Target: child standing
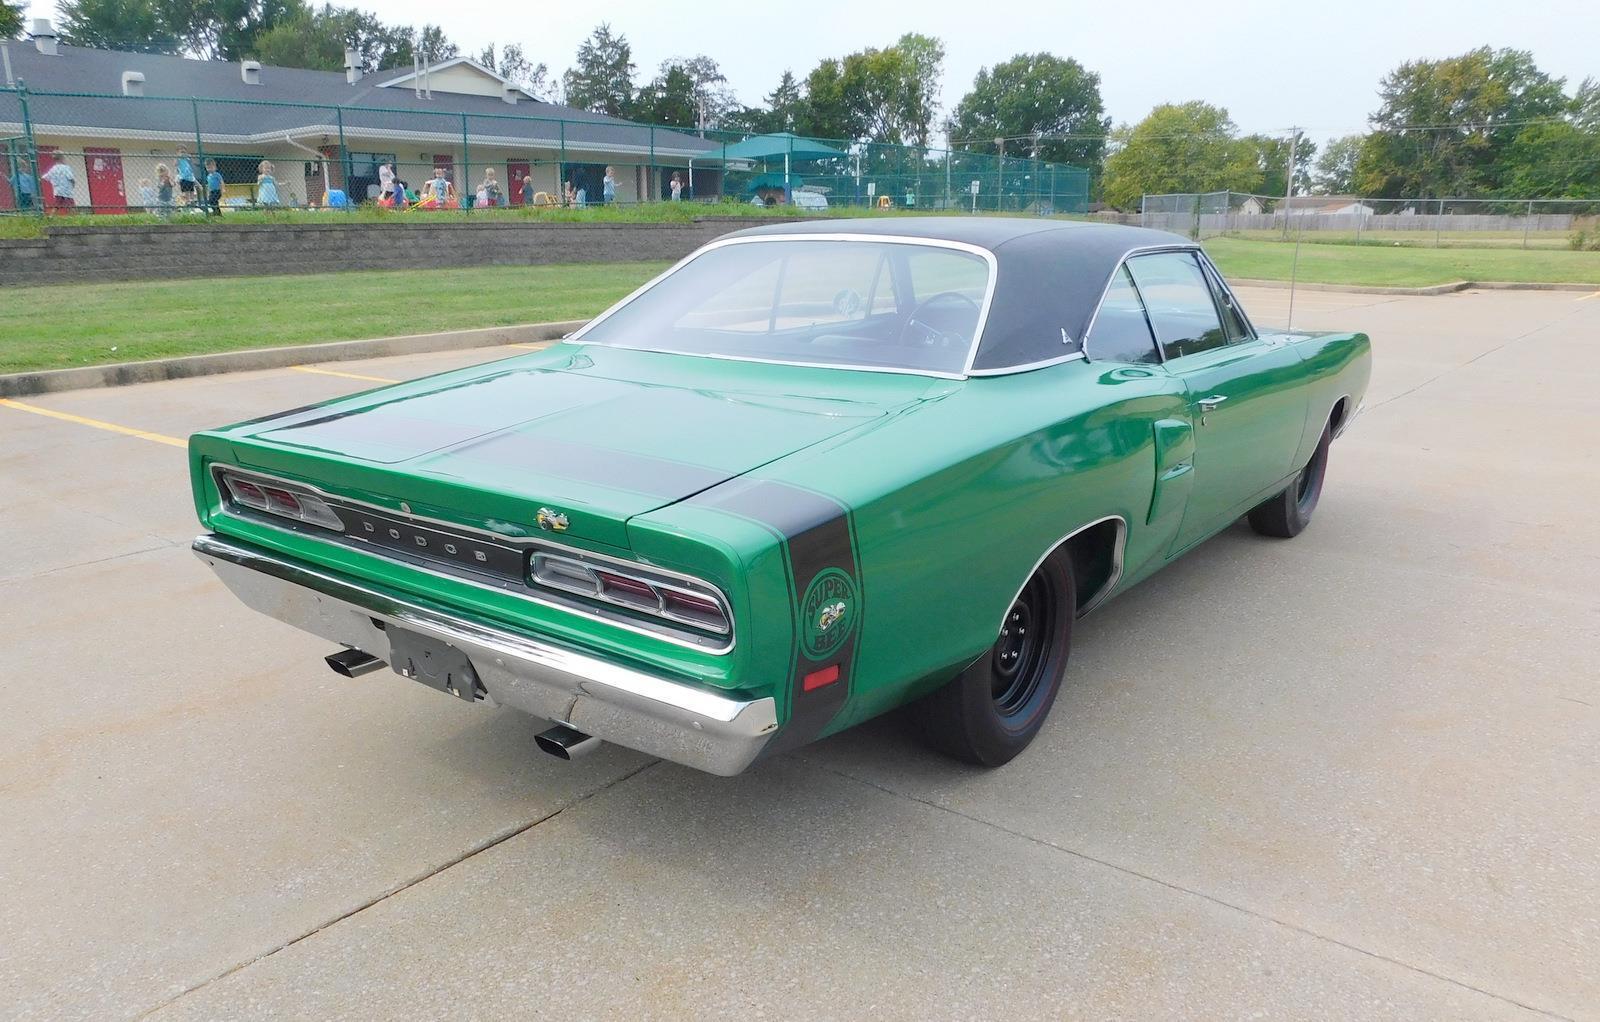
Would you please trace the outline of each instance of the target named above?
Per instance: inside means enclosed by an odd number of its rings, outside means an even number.
[[[256,201],[259,206],[270,207],[275,207],[279,205],[280,201],[274,174],[274,165],[269,161],[264,160],[259,163],[258,172]]]
[[[164,216],[170,213],[174,204],[175,182],[169,168],[164,164],[158,164],[156,169],[157,179],[156,188],[158,213]]]
[[[223,189],[223,178],[218,169],[216,159],[207,159],[205,163],[206,171],[206,195],[207,205],[212,215],[220,215],[220,205]]]
[[[147,212],[155,212],[157,204],[157,194],[151,179],[143,178],[138,181],[140,206]]]
[[[177,180],[185,205],[193,205],[198,201],[196,177],[191,160],[184,147],[178,147],[176,164]]]
[[[533,206],[535,199],[535,191],[532,180],[531,175],[524,177],[521,184],[521,198],[523,206]]]

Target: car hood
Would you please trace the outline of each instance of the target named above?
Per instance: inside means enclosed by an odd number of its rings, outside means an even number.
[[[572,534],[626,546],[626,519],[687,498],[733,477],[877,419],[921,397],[933,382],[926,378],[766,365],[568,345],[565,357],[528,363],[520,359],[383,390],[237,427],[232,434],[310,457],[296,470],[310,481],[338,486],[339,467],[357,463],[366,486],[376,479],[397,500],[423,480],[448,484],[466,501],[473,492],[522,501],[522,526],[532,527],[537,507],[547,506],[569,515]]]

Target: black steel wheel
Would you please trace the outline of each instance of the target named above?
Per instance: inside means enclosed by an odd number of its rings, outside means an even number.
[[[1258,505],[1248,513],[1248,521],[1254,531],[1261,535],[1277,538],[1294,538],[1307,527],[1319,502],[1325,479],[1332,436],[1331,425],[1325,428],[1317,446],[1307,464],[1292,483],[1281,492]]]
[[[992,767],[1003,765],[1027,747],[1042,726],[1064,678],[1076,608],[1074,581],[1069,558],[1063,553],[1048,558],[1031,577],[1006,612],[993,646],[963,673],[916,704],[916,717],[928,739],[943,751],[969,762]]]

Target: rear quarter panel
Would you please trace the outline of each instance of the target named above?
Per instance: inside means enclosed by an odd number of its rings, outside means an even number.
[[[1147,528],[1156,468],[1153,423],[1186,414],[1182,385],[1160,370],[1130,376],[1125,368],[1078,361],[1019,375],[953,382],[915,407],[774,463],[752,474],[827,495],[849,509],[859,571],[860,615],[847,696],[822,733],[838,731],[903,703],[949,679],[992,645],[1001,616],[1040,559],[1067,534],[1099,518],[1114,514],[1126,520],[1125,575],[1162,554],[1171,542],[1175,518]],[[756,554],[748,599],[757,618],[782,614],[798,635],[798,594],[789,580],[779,590],[773,555]],[[662,533],[704,531],[715,526],[697,499],[636,518],[634,524]],[[787,655],[759,619],[763,658]],[[795,700],[793,684],[780,712],[786,718]]]

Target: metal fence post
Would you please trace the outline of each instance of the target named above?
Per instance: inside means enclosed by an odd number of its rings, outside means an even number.
[[[565,205],[565,165],[566,161],[565,142],[565,120],[561,118],[558,122],[559,133],[558,138],[558,154],[557,179],[555,183],[555,193],[557,197],[557,205]]]
[[[1442,247],[1442,220],[1444,213],[1444,204],[1445,200],[1441,198],[1438,200],[1438,211],[1436,219],[1436,229],[1435,248]]]
[[[1527,201],[1527,212],[1525,217],[1522,244],[1523,249],[1528,249],[1529,230],[1533,213],[1533,199]]]
[[[649,168],[646,174],[647,183],[652,199],[658,196],[658,190],[653,183],[655,164],[655,142],[654,138],[655,128],[651,124],[648,135],[649,145]]]
[[[47,214],[43,196],[41,174],[39,166],[38,151],[32,128],[26,86],[22,79],[17,79],[17,86],[23,130],[33,183],[34,202],[38,210],[38,216],[44,218]]]
[[[196,165],[193,169],[197,178],[195,193],[197,202],[203,202],[207,194],[203,187],[206,179],[205,160],[198,107],[198,97],[191,97],[191,102],[195,136],[196,152]]]
[[[470,196],[475,196],[475,191],[470,186],[470,157],[468,135],[468,117],[467,113],[461,113],[462,146],[462,165],[461,184],[457,190],[463,208],[468,209],[473,208],[464,201]]]
[[[342,112],[342,107],[336,107],[335,111],[337,128],[340,186],[349,200],[349,191],[350,163],[345,139]],[[353,203],[347,203],[346,209],[354,209]]]

